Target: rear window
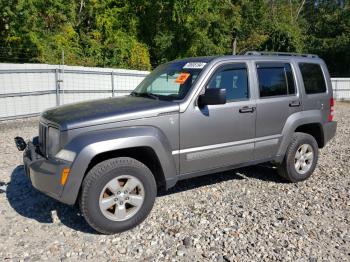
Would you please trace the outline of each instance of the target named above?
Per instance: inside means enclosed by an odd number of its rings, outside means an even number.
[[[290,95],[295,94],[295,86],[292,71],[290,64],[286,63],[257,63],[257,69],[259,85],[260,97],[266,97],[277,96]]]
[[[321,68],[319,64],[303,63],[299,63],[299,67],[301,72],[304,84],[306,94],[311,94],[322,93],[326,92],[326,85]]]

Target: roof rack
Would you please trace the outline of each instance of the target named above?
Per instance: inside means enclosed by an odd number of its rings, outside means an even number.
[[[281,52],[277,52],[259,51],[248,51],[244,54],[247,55],[253,55],[270,56],[290,56],[303,57],[314,58],[318,58],[318,55],[312,54],[307,54],[295,53]]]

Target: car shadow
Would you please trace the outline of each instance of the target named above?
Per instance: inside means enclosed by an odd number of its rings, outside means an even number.
[[[205,186],[211,185],[230,180],[256,179],[264,181],[272,182],[281,184],[283,183],[287,183],[287,181],[279,176],[278,176],[276,168],[274,166],[267,164],[261,164],[263,165],[258,165],[241,168],[231,170],[223,172],[206,175],[183,180],[177,182],[176,186],[167,191],[163,191],[157,196],[164,196],[197,188]]]
[[[7,185],[6,190],[6,196],[12,208],[19,214],[25,217],[36,220],[41,223],[56,223],[61,224],[78,231],[93,234],[99,234],[88,225],[82,216],[77,206],[71,206],[63,204],[51,198],[36,190],[31,184],[29,178],[24,175],[24,165],[19,165],[12,171],[11,180]],[[273,167],[265,165],[259,165],[250,167],[237,169],[228,171],[179,181],[176,186],[165,192],[161,192],[157,195],[161,197],[168,195],[218,183],[230,180],[256,179],[278,183],[285,183],[285,180],[279,177]]]
[[[85,221],[80,213],[78,206],[70,206],[59,202],[45,195],[34,188],[29,179],[25,174],[24,167],[23,165],[18,165],[12,172],[10,182],[7,184],[6,193],[7,198],[12,208],[19,214],[23,216],[37,221],[41,223],[58,223],[58,226],[62,224],[75,230],[88,233],[96,233]]]

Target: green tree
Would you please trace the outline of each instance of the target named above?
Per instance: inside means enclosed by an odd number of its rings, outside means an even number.
[[[326,60],[333,76],[350,76],[349,62],[350,34],[350,5],[348,1],[340,0],[182,0],[136,0],[132,1],[122,0],[0,0],[0,62],[29,62],[60,63],[62,50],[65,54],[65,63],[74,65],[119,67],[148,70],[164,62],[183,57],[232,54],[233,39],[238,39],[238,52],[243,53],[249,50],[256,50],[316,53]]]
[[[350,12],[350,4],[340,1],[318,1],[316,6],[315,1],[309,1],[306,6],[302,14],[304,21],[302,25],[307,45],[305,45],[305,51],[308,52],[317,54],[326,60],[331,75],[336,76],[350,76]]]
[[[154,65],[177,58],[189,56],[196,56],[226,54],[231,52],[233,32],[239,23],[240,18],[239,9],[239,5],[232,4],[230,1],[191,0],[184,0],[162,1],[150,0],[152,1],[136,1],[133,8],[138,11],[138,15],[140,18],[139,37],[150,47],[151,58]]]

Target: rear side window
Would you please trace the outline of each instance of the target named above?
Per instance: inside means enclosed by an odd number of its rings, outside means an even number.
[[[287,63],[257,63],[257,69],[258,79],[259,85],[260,97],[266,97],[277,96],[290,95],[295,94],[296,90],[295,89],[295,84],[291,66]]]
[[[319,64],[303,63],[299,63],[299,67],[301,72],[304,84],[306,94],[311,94],[322,93],[326,92],[326,86],[325,81],[321,68]]]

